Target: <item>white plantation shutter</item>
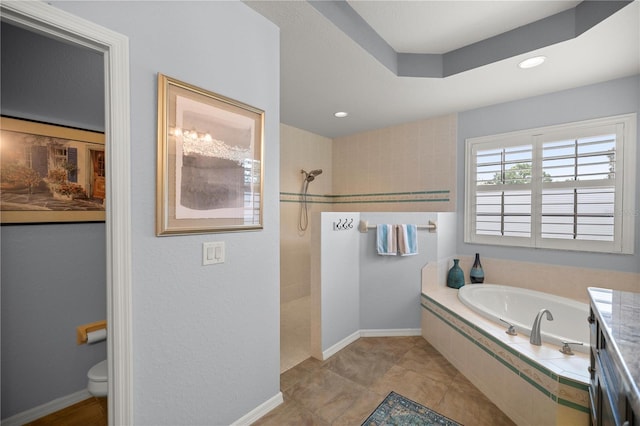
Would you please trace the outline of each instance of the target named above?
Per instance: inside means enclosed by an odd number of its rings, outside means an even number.
[[[616,153],[617,134],[615,126],[590,129],[592,136],[542,142],[542,170],[544,175],[542,188],[541,237],[552,239],[571,239],[614,242],[615,235]]]
[[[475,201],[476,217],[476,233],[484,235],[491,235],[521,237],[531,237],[531,183],[532,145],[523,145],[503,148],[479,150],[476,155],[476,175],[475,179],[476,193]]]
[[[467,140],[466,167],[465,242],[592,251],[632,253],[633,248],[633,214],[624,214],[634,211],[635,159],[635,114],[624,116]]]

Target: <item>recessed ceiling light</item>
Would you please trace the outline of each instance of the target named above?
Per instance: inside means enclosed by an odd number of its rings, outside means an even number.
[[[523,69],[526,69],[535,67],[541,65],[544,61],[545,63],[546,57],[544,56],[539,56],[535,57],[529,58],[519,63],[518,66]]]
[[[338,112],[334,113],[334,116],[338,118],[343,118],[348,116],[348,113],[346,112],[340,111],[342,112]]]

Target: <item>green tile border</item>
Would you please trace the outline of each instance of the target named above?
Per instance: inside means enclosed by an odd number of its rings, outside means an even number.
[[[477,341],[473,341],[476,345],[488,354],[493,357],[499,359],[500,357],[495,356],[495,355],[489,348],[485,347],[482,343]]]
[[[324,195],[311,194],[307,194],[307,203],[312,204],[334,204],[330,196]],[[300,193],[280,192],[279,201],[285,203],[300,203],[302,194]],[[289,199],[289,197],[295,197],[295,199]]]
[[[519,375],[519,371],[516,367],[512,365],[508,362],[500,357],[494,357],[505,366],[511,370],[514,374]]]
[[[590,414],[590,409],[589,407],[585,407],[576,403],[560,398],[558,398],[558,404],[562,405],[575,410],[585,413]]]
[[[547,397],[551,398],[551,395],[554,394],[542,386],[534,380],[530,378],[525,374],[521,372],[518,375],[541,392]]]
[[[336,204],[330,201],[323,201],[307,200],[307,203],[310,204]],[[300,201],[298,200],[288,200],[280,199],[280,202],[283,203],[300,203]]]
[[[395,199],[387,200],[364,200],[342,201],[344,202],[339,201],[335,201],[330,204],[370,204],[393,203],[415,203],[438,202],[447,202],[451,201],[447,198],[443,198],[441,199],[422,199],[400,200]]]
[[[289,196],[300,197],[304,194],[301,193],[293,192],[279,192],[280,196]],[[307,197],[329,198],[333,197],[330,195],[316,194],[307,193]]]
[[[581,390],[589,392],[589,385],[587,384],[581,383],[572,379],[567,378],[562,376],[559,376],[559,383],[562,384]]]
[[[450,202],[450,190],[435,190],[431,191],[418,191],[400,192],[378,193],[368,193],[354,194],[332,195],[307,194],[307,202],[311,204],[370,204],[393,203],[418,203],[441,202]],[[280,202],[289,203],[300,203],[301,193],[287,192],[280,192]],[[413,197],[409,199],[398,197],[405,197],[409,196]],[[387,199],[376,199],[384,196]]]
[[[333,195],[326,195],[329,197],[333,197],[338,198],[343,197],[366,196],[380,196],[403,195],[416,195],[421,194],[425,195],[434,194],[448,194],[451,192],[448,190],[434,190],[430,191],[413,191],[401,192],[379,193],[367,193],[355,194]]]
[[[439,315],[439,314],[428,307],[421,303],[421,306],[426,309],[430,311],[431,313],[451,327],[456,329],[459,333],[466,337],[469,337],[461,330],[457,329],[454,324],[451,323],[446,319]]]
[[[483,329],[471,323],[446,307],[423,293],[421,295],[421,306],[482,349],[488,354],[496,359],[513,373],[517,375],[558,404],[586,413],[590,411],[589,406],[583,406],[574,402],[566,400],[560,397],[547,389],[533,379],[529,377],[513,365],[472,337],[468,335],[433,309],[427,305],[431,304],[476,331],[514,356],[523,361],[544,375],[550,378],[559,385],[563,384],[585,392],[589,391],[589,385],[561,376],[555,373],[526,356],[520,353],[493,336],[489,334]]]

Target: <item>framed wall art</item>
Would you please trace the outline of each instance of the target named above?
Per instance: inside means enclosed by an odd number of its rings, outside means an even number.
[[[0,117],[0,218],[2,224],[19,223],[93,222],[105,220],[105,199],[106,195],[105,180],[106,161],[105,154],[105,137],[102,133],[7,117]]]
[[[262,229],[263,168],[262,163],[264,112],[251,106],[163,75],[158,73],[158,150],[156,232],[158,236],[185,234],[255,230]]]

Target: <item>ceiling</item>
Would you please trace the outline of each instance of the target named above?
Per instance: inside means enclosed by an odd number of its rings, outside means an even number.
[[[276,24],[281,30],[281,122],[323,136],[333,138],[422,119],[543,94],[633,75],[640,73],[640,1],[634,0],[578,36],[548,41],[546,47],[531,47],[529,29],[551,28],[540,32],[551,34],[558,17],[573,11],[580,1],[482,1],[368,1],[362,0],[310,2],[301,0],[284,1],[244,1],[252,8]],[[418,61],[424,67],[433,63],[441,69],[454,60],[451,56],[467,59],[484,55],[480,63],[443,77],[409,77],[395,69],[396,55]],[[523,70],[516,65],[522,60],[535,55],[544,55],[548,60],[540,67]],[[348,117],[339,119],[332,116],[335,111],[348,111]],[[545,27],[534,27],[540,23],[550,24]]]
[[[444,53],[497,35],[574,7],[581,1],[412,1],[346,1],[370,26],[398,52],[421,53]]]

